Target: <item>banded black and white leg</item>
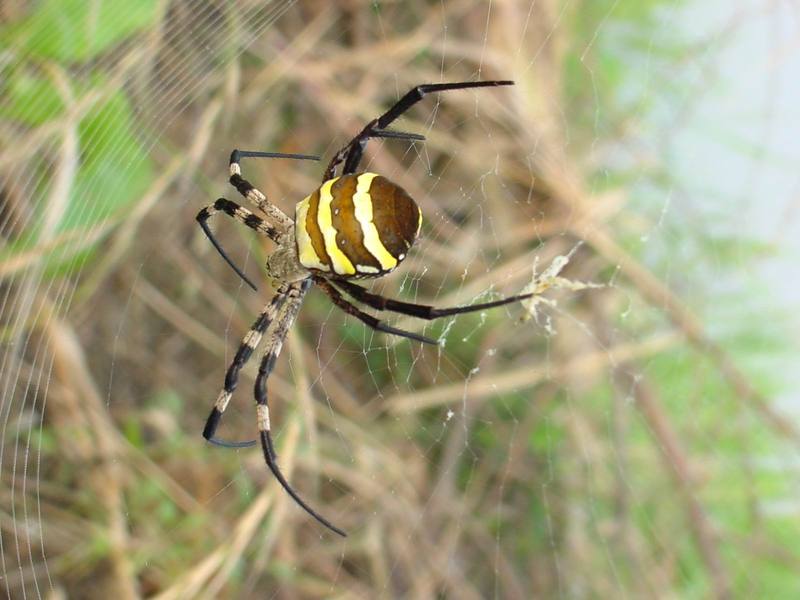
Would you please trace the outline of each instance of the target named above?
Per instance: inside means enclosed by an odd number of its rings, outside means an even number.
[[[267,199],[266,195],[241,176],[241,158],[282,158],[319,161],[321,157],[310,155],[247,151],[235,149],[231,154],[229,162],[230,184],[243,196],[266,215],[268,219],[283,233],[287,233],[293,224],[293,220]]]
[[[415,304],[389,298],[372,293],[358,285],[346,280],[338,280],[334,283],[357,301],[380,311],[386,310],[423,319],[430,320],[452,315],[468,313],[497,307],[531,298],[534,294],[523,294],[483,303],[455,307],[439,308],[427,305]]]
[[[314,281],[331,300],[336,306],[345,312],[357,318],[371,328],[377,331],[406,338],[433,345],[437,345],[440,343],[435,340],[422,335],[393,327],[374,317],[364,312],[346,300],[336,288],[327,280],[322,277],[315,276]],[[341,283],[337,280],[337,284]]]
[[[234,264],[212,233],[207,224],[208,219],[216,212],[222,211],[255,230],[269,237],[279,244],[284,241],[294,222],[276,206],[267,200],[266,196],[241,176],[240,159],[246,157],[283,158],[306,160],[319,160],[319,157],[307,155],[234,150],[231,154],[229,164],[230,176],[229,181],[244,197],[265,214],[269,223],[236,203],[222,198],[204,209],[197,215],[197,219],[205,233],[221,256],[248,285],[256,291],[256,286],[239,267]]]
[[[241,441],[228,441],[217,438],[215,434],[224,413],[238,384],[239,373],[241,369],[249,360],[262,339],[265,332],[269,326],[279,315],[283,306],[290,297],[289,293],[290,287],[287,283],[279,287],[274,297],[264,308],[243,339],[235,356],[227,371],[223,387],[208,418],[203,431],[203,437],[211,443],[219,446],[237,448],[254,446],[257,440]]]
[[[269,411],[267,382],[279,356],[288,331],[297,315],[304,296],[312,281],[308,279],[301,282],[289,284],[286,294],[287,300],[281,309],[275,324],[271,331],[265,352],[260,365],[254,388],[256,403],[258,428],[264,456],[268,467],[285,491],[310,515],[323,525],[341,536],[346,536],[345,532],[334,525],[308,505],[291,486],[279,468],[271,434],[271,424]]]
[[[256,286],[232,260],[227,254],[213,234],[208,224],[209,219],[214,215],[221,212],[281,245],[287,237],[287,233],[276,228],[269,224],[263,219],[235,202],[220,197],[212,204],[205,207],[197,214],[196,219],[204,232],[214,247],[231,268],[252,288],[256,290]]]
[[[407,139],[419,139],[424,137],[410,137],[415,135],[385,130],[389,125],[428,94],[438,92],[460,89],[514,85],[514,81],[504,80],[483,81],[431,84],[425,84],[414,87],[401,98],[388,110],[384,114],[368,123],[352,140],[336,153],[326,169],[324,181],[332,178],[336,167],[344,161],[343,174],[353,173],[357,171],[367,142],[370,138],[379,137],[399,137]]]

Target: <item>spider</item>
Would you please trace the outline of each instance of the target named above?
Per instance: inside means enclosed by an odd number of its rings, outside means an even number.
[[[330,160],[319,188],[295,206],[295,220],[285,214],[241,175],[240,159],[253,157],[321,160],[315,156],[234,150],[229,160],[230,184],[264,214],[264,218],[230,200],[220,198],[200,211],[196,218],[204,232],[221,256],[250,287],[257,288],[226,254],[208,227],[209,218],[220,211],[274,241],[278,247],[266,259],[266,273],[278,289],[243,339],[225,377],[224,384],[204,427],[203,438],[218,446],[238,448],[254,446],[258,440],[228,441],[216,437],[215,433],[237,385],[239,373],[266,334],[266,347],[254,385],[258,432],[266,464],[285,491],[310,515],[327,528],[342,536],[347,534],[310,507],[290,485],[279,468],[272,440],[267,391],[267,380],[274,367],[287,334],[311,285],[316,284],[336,306],[376,330],[430,344],[438,344],[433,339],[389,326],[377,318],[364,312],[345,298],[342,293],[378,311],[390,311],[429,320],[456,314],[478,311],[530,298],[533,294],[525,294],[485,303],[448,308],[438,308],[391,299],[367,291],[352,280],[380,277],[393,271],[407,255],[420,230],[423,216],[415,201],[400,187],[379,174],[357,171],[366,144],[370,138],[389,138],[419,141],[426,139],[421,135],[386,129],[388,125],[428,94],[459,89],[513,85],[513,81],[477,81],[420,85],[412,89],[384,114],[370,122]],[[336,168],[343,164],[341,175],[335,176]]]

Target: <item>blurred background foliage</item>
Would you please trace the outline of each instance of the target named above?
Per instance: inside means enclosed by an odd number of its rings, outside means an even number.
[[[680,29],[691,0],[540,2],[234,2],[99,0],[92,2],[43,0],[0,4],[0,210],[3,338],[0,470],[0,584],[9,598],[505,597],[797,597],[797,427],[771,400],[790,384],[770,358],[789,356],[790,341],[776,302],[755,320],[749,311],[764,308],[750,270],[775,247],[724,225],[726,194],[698,199],[704,210],[683,215],[685,187],[669,143],[706,79],[686,77],[685,66],[736,35],[736,24],[705,45]],[[403,119],[402,129],[426,133],[426,145],[371,142],[368,166],[399,182],[418,200],[427,218],[421,243],[399,273],[373,286],[383,293],[442,306],[518,292],[556,256],[574,252],[563,276],[607,285],[601,289],[550,292],[541,319],[518,323],[520,307],[425,325],[445,343],[441,352],[378,336],[334,312],[323,296],[310,295],[271,383],[281,465],[312,503],[350,534],[337,540],[303,514],[268,476],[258,451],[208,448],[199,434],[239,339],[271,291],[250,294],[209,248],[193,221],[197,210],[222,194],[235,198],[225,186],[227,154],[235,147],[330,155],[365,122],[415,83],[480,78],[515,78],[514,89],[453,94],[427,100]],[[252,161],[243,168],[286,212],[318,184],[319,164]],[[217,224],[226,245],[252,275],[271,248],[229,224]],[[247,437],[253,430],[251,365],[224,426],[227,437]],[[748,155],[757,149],[722,130],[716,138]]]

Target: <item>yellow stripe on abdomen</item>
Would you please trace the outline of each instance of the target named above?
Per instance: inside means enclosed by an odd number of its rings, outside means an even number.
[[[309,233],[306,229],[307,215],[311,196],[297,204],[295,215],[295,233],[299,260],[301,264],[307,268],[317,269],[329,272],[329,268],[315,252]]]
[[[336,242],[336,236],[337,232],[332,223],[332,219],[331,204],[333,199],[331,188],[338,178],[338,177],[325,182],[320,189],[320,196],[317,214],[317,221],[325,242],[325,249],[330,259],[333,271],[342,275],[351,275],[356,273],[354,266],[347,256],[340,250]]]
[[[378,175],[373,173],[364,173],[358,176],[356,190],[352,198],[355,209],[354,213],[363,233],[363,245],[367,250],[380,264],[383,271],[389,271],[397,266],[398,260],[386,249],[381,240],[373,220],[372,200],[369,193],[372,181]]]

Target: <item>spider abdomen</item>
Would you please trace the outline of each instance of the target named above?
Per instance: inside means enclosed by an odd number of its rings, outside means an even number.
[[[405,190],[380,175],[365,172],[345,175],[328,180],[315,192],[297,204],[295,222],[298,257],[301,264],[308,269],[349,277],[377,277],[392,271],[406,257],[418,234],[422,220],[420,209]]]

